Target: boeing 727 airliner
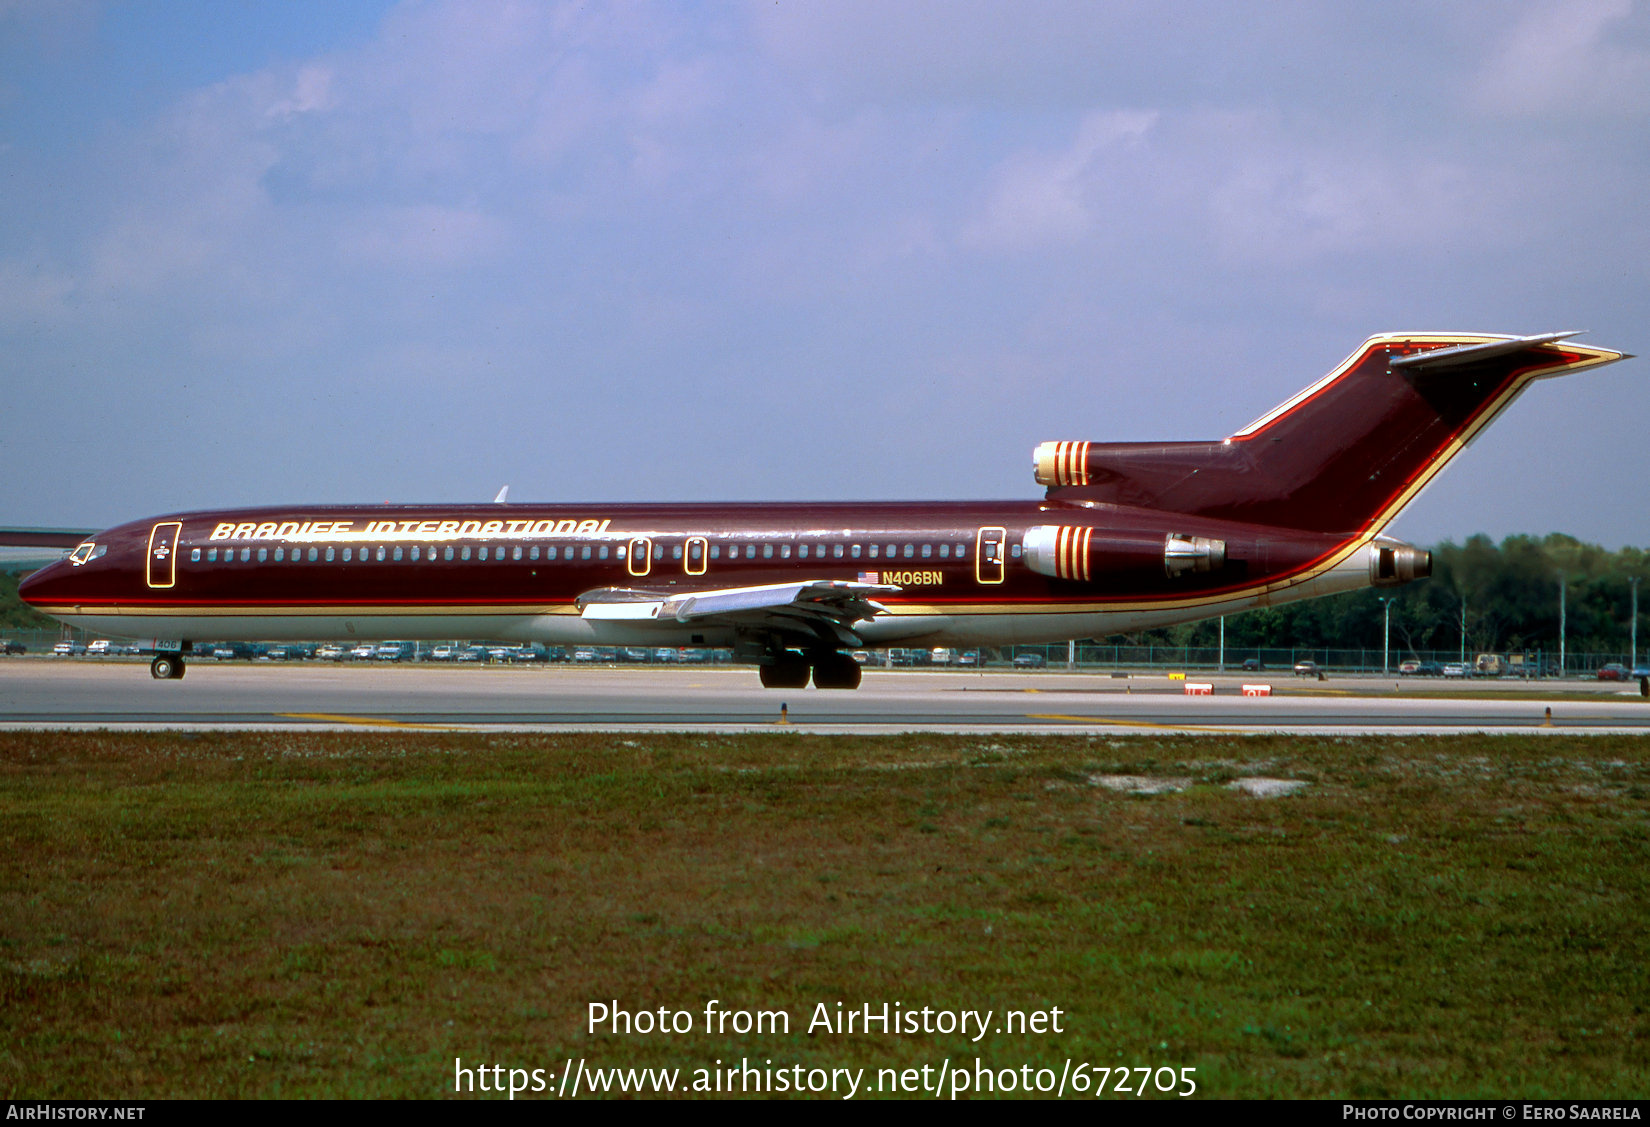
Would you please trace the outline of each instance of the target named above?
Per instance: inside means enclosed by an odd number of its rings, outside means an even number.
[[[857,688],[861,672],[845,650],[882,645],[968,646],[1050,642],[1128,632],[1365,587],[1401,584],[1430,574],[1430,554],[1383,534],[1398,512],[1532,381],[1618,361],[1626,354],[1573,343],[1573,332],[1526,336],[1402,332],[1372,337],[1330,374],[1223,441],[1165,443],[1044,442],[1033,455],[1041,500],[989,502],[276,507],[167,515],[124,524],[92,537],[21,584],[25,601],[75,627],[144,640],[156,679],[181,678],[193,639],[264,641],[488,638],[568,644],[730,647],[772,687]]]

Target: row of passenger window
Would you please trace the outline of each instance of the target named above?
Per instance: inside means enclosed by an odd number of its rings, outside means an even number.
[[[446,560],[524,560],[537,561],[542,557],[538,545],[525,550],[519,545],[511,549],[501,546],[491,549],[483,545],[472,555],[471,547],[466,545],[457,550],[451,545],[442,548],[414,545],[409,547],[380,545],[375,548],[369,547],[336,549],[332,546],[303,548],[265,548],[220,549],[191,548],[191,562],[252,562],[286,562],[338,562]],[[543,558],[547,560],[575,559],[575,547],[564,547],[559,557],[557,545],[544,548]],[[598,555],[593,557],[592,546],[585,545],[582,550],[582,559],[609,559],[609,547],[602,544]]]
[[[191,548],[190,562],[297,562],[418,561],[422,560],[540,561],[540,546],[480,546],[472,551],[472,546],[380,546],[370,547],[249,548]],[[795,545],[794,554],[799,559],[966,559],[966,546],[962,544],[835,544]],[[543,547],[543,560],[627,560],[629,543]],[[793,558],[792,543],[731,544],[726,547],[727,560]],[[703,539],[693,538],[686,543],[687,556],[693,563],[703,560],[707,544]],[[665,559],[666,545],[656,542],[652,544],[652,559]],[[723,545],[707,545],[710,560],[723,559]],[[684,544],[674,544],[668,549],[673,560],[684,558]]]

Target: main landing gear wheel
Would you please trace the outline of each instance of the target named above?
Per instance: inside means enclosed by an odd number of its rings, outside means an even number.
[[[787,652],[777,660],[759,667],[759,674],[762,686],[766,688],[805,688],[809,680],[810,668],[808,660],[801,653]]]
[[[817,655],[813,660],[813,683],[817,689],[856,689],[861,683],[861,667],[847,653],[835,652]]]
[[[185,664],[182,656],[170,655],[159,655],[152,660],[151,667],[151,674],[154,679],[180,679],[184,676]]]

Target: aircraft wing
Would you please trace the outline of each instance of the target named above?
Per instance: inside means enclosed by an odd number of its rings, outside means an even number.
[[[860,646],[861,640],[852,630],[853,623],[873,617],[884,610],[871,596],[901,590],[896,586],[837,580],[810,580],[801,582],[680,592],[602,587],[579,595],[576,602],[584,619],[593,620],[658,623],[662,625],[727,625],[767,630],[789,637],[828,642],[833,648]]]

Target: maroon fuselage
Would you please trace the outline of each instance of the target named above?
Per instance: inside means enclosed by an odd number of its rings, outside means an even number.
[[[754,586],[806,579],[868,580],[901,588],[877,599],[892,611],[907,606],[1056,608],[1070,603],[1136,605],[1226,594],[1303,573],[1345,544],[1343,538],[1122,508],[1030,502],[859,503],[855,504],[370,506],[228,510],[162,516],[118,526],[94,538],[101,552],[81,564],[57,562],[26,580],[26,600],[51,614],[181,614],[298,609],[357,611],[570,608],[581,593],[605,587],[688,590]],[[1052,524],[1092,527],[1107,540],[1110,565],[1087,583],[1038,574],[1025,564],[1019,547],[1028,527]],[[1189,529],[1228,541],[1228,566],[1219,572],[1169,578],[1162,565],[1163,538]],[[179,524],[171,565],[151,584],[149,553],[155,528]],[[1005,548],[1000,569],[981,558],[981,533],[1000,529]],[[440,535],[443,524],[490,526],[501,526],[488,534]],[[581,535],[553,529],[583,522],[600,528]],[[632,543],[645,540],[646,563],[637,563]],[[213,535],[251,526],[249,535]]]

